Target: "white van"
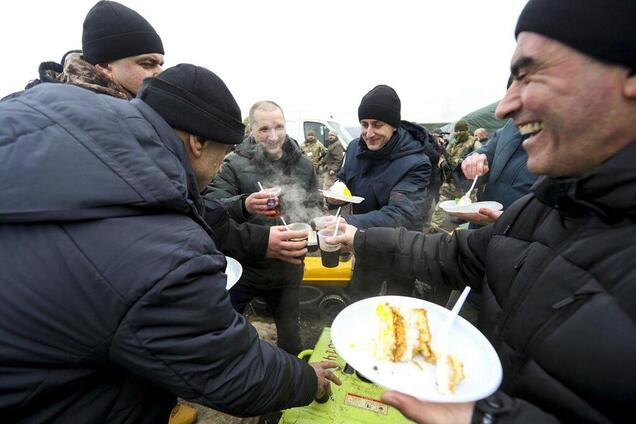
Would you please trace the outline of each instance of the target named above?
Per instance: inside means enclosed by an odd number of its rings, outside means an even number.
[[[335,131],[345,150],[350,142],[353,138],[343,126],[331,117],[326,117],[319,114],[315,114],[299,111],[293,111],[289,112],[285,111],[286,125],[286,130],[288,135],[293,138],[301,145],[304,143],[307,133],[311,131],[315,133],[317,139],[324,145],[328,145],[327,137],[330,130]]]

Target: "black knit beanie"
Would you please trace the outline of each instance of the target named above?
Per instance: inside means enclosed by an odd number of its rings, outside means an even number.
[[[370,91],[362,98],[358,111],[358,117],[360,121],[364,119],[373,119],[382,121],[396,128],[400,127],[401,115],[401,103],[399,98],[394,89],[386,85],[378,85]]]
[[[619,64],[636,71],[636,1],[632,0],[530,0],[521,13],[515,31],[515,38],[524,31],[537,33],[558,41],[571,47],[582,53],[610,63]]]
[[[239,144],[243,139],[245,127],[242,122],[240,109],[228,88],[218,76],[205,68],[189,64],[179,64],[164,71],[156,77],[146,79],[137,96],[155,110],[172,127],[209,140],[225,144]]]
[[[112,1],[99,1],[88,13],[83,23],[82,46],[84,60],[92,64],[105,63],[128,57],[151,53],[157,53],[164,54],[163,45],[160,37],[146,19],[135,11],[119,3]]]

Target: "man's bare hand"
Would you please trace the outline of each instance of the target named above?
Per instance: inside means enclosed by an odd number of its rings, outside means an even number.
[[[334,237],[329,237],[325,239],[326,242],[334,244],[341,243],[342,245],[342,251],[347,252],[353,252],[353,243],[357,228],[351,225],[343,225],[342,223],[338,226],[346,232],[342,235]]]
[[[474,402],[464,403],[436,403],[421,401],[411,396],[395,391],[387,391],[382,396],[382,401],[398,409],[404,416],[417,423],[422,424],[444,423],[453,424],[470,424],[475,404]]]
[[[492,223],[496,221],[503,212],[504,211],[495,211],[491,209],[487,208],[480,208],[478,212],[471,213],[449,212],[449,215],[456,217],[462,220],[466,221],[480,225],[487,225]]]
[[[265,256],[269,258],[277,259],[294,264],[301,264],[303,256],[307,254],[307,241],[292,241],[289,239],[307,239],[308,235],[307,231],[290,231],[284,226],[272,226],[270,230],[267,250]]]
[[[489,171],[489,167],[487,157],[485,154],[472,154],[463,160],[461,164],[462,171],[466,179],[473,180],[475,177],[484,175]]]
[[[337,363],[329,361],[321,361],[323,362],[311,363],[309,364],[315,371],[318,381],[318,389],[315,398],[317,399],[321,399],[331,394],[331,390],[330,381],[337,385],[341,385],[341,380],[330,370],[339,367]]]
[[[333,198],[329,197],[325,197],[327,203],[332,205],[341,206],[347,204],[347,202],[343,201]]]
[[[254,215],[264,215],[262,216],[272,217],[276,215],[276,211],[267,204],[268,199],[270,198],[270,194],[262,192],[254,192],[248,196],[245,200],[245,208],[249,214]],[[275,205],[278,205],[279,200],[277,196],[275,199],[276,202]]]

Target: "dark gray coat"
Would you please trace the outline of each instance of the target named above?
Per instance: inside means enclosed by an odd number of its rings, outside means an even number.
[[[0,105],[0,315],[0,422],[148,423],[165,422],[177,396],[236,415],[246,416],[309,403],[317,391],[315,374],[307,364],[258,339],[255,329],[233,310],[226,290],[225,257],[217,251],[202,217],[203,207],[183,145],[172,129],[145,102],[126,102],[66,84],[41,84]]]
[[[513,202],[530,192],[531,187],[538,177],[528,170],[527,165],[528,154],[521,145],[522,137],[515,125],[513,120],[509,120],[504,127],[496,132],[488,143],[477,151],[487,156],[490,169],[486,176],[478,178],[478,185],[486,185],[480,200],[494,200],[502,203],[504,209],[508,208]]]
[[[512,205],[494,224],[475,231],[457,231],[454,236],[424,236],[420,233],[383,229],[371,229],[357,234],[355,241],[356,259],[372,266],[388,266],[397,274],[415,276],[423,281],[441,283],[460,289],[466,284],[483,293],[479,326],[498,352],[505,372],[501,389],[489,399],[478,403],[479,411],[492,411],[497,423],[591,422],[596,423],[633,422],[633,406],[636,402],[636,219],[636,143],[632,143],[600,166],[579,178],[541,179],[530,194]]]

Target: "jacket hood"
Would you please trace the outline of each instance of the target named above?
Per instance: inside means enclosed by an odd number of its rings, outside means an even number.
[[[582,215],[591,211],[607,222],[618,222],[626,217],[632,221],[636,221],[636,169],[633,165],[636,161],[636,140],[603,163],[587,173],[575,178],[555,178],[541,177],[533,187],[536,197],[544,203],[570,215]]]
[[[18,97],[0,104],[0,157],[2,161],[0,181],[0,222],[71,221],[148,213],[152,210],[163,211],[172,210],[184,213],[202,210],[200,198],[197,193],[194,175],[181,142],[174,131],[148,106],[138,99],[131,102],[116,99],[66,84],[41,84]]]

